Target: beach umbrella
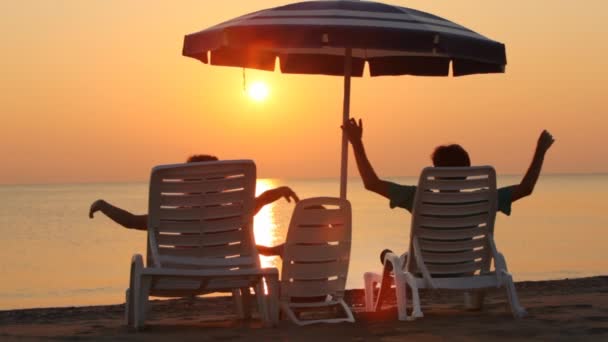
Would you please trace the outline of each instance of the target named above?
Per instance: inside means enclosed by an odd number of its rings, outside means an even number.
[[[344,76],[343,123],[349,120],[350,91],[351,77],[363,77],[364,64],[367,63],[371,77],[387,75],[448,76],[451,68],[453,76],[504,72],[506,61],[505,46],[458,24],[431,14],[413,9],[370,1],[306,1],[258,11],[227,21],[198,32],[185,35],[182,54],[212,65],[259,69],[273,71],[278,57],[281,73]],[[340,197],[346,198],[347,154],[347,141],[343,132],[341,156]]]

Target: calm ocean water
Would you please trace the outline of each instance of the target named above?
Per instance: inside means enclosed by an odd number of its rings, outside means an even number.
[[[135,213],[145,213],[147,204],[147,183],[125,183],[117,184],[30,185],[0,186],[0,286],[0,309],[123,303],[129,276],[129,263],[133,253],[145,253],[146,232],[123,229],[102,215],[88,219],[88,208],[94,200],[101,198]],[[506,257],[510,269],[516,280],[536,280],[580,277],[608,273],[608,205],[608,175],[542,175],[533,195],[514,204],[511,217],[498,214],[495,236],[498,248]],[[387,200],[364,190],[360,181],[352,179],[349,184],[349,198],[353,207],[353,242],[347,288],[363,288],[362,274],[366,271],[380,270],[379,253],[383,248],[390,248],[397,252],[405,251],[409,234],[410,214],[402,209],[389,209]],[[293,205],[282,200],[263,209],[255,219],[256,241],[261,244],[273,245],[281,242],[285,237]],[[318,196],[335,196],[338,192],[338,180],[294,180],[264,179],[258,181],[258,192],[281,185],[289,185],[303,198]],[[520,177],[500,176],[498,185],[509,185],[518,182]],[[391,179],[401,184],[415,184],[418,179],[411,177]],[[277,258],[264,258],[264,265],[281,266]]]

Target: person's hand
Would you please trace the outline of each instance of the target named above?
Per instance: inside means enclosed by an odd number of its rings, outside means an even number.
[[[95,212],[102,210],[102,208],[105,204],[105,201],[101,199],[98,200],[94,202],[93,202],[90,208],[89,214],[89,218],[93,218]]]
[[[543,130],[539,137],[537,145],[537,151],[542,153],[544,154],[551,147],[554,142],[555,141],[553,137],[547,130]]]
[[[299,202],[299,198],[294,191],[290,188],[286,186],[283,186],[276,189],[275,190],[279,196],[280,197],[284,197],[290,203],[292,198],[296,203]]]
[[[341,126],[341,127],[345,133],[349,141],[353,144],[359,142],[361,142],[362,136],[363,127],[362,125],[362,121],[360,118],[358,125],[354,118],[351,118],[346,124]]]

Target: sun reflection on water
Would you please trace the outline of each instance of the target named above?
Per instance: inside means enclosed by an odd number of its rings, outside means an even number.
[[[273,208],[276,204],[274,202],[263,207],[254,218],[254,233],[256,244],[267,246],[274,246],[281,243],[276,219]],[[266,191],[276,187],[276,185],[274,181],[270,179],[258,179],[256,185],[256,197]],[[260,255],[262,267],[280,267],[280,258],[275,256],[269,257]]]

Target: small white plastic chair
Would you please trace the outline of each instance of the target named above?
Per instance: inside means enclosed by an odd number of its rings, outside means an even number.
[[[350,309],[343,299],[348,270],[351,244],[351,207],[349,201],[337,198],[322,197],[301,200],[296,206],[291,220],[282,258],[283,262],[281,280],[281,292],[280,296],[281,308],[292,321],[299,325],[306,325],[316,323],[354,322],[354,318]],[[299,318],[296,312],[306,308],[336,308],[341,308],[343,312],[342,317],[306,320]]]
[[[237,312],[241,318],[249,315],[248,302],[243,304],[243,292],[254,286],[261,317],[266,325],[276,325],[278,321],[278,270],[274,268],[261,268],[253,234],[253,217],[256,176],[255,164],[249,160],[235,160],[157,166],[152,170],[149,197],[147,266],[139,254],[134,255],[131,262],[130,284],[126,294],[126,324],[139,330],[145,322],[148,297],[178,297],[216,292],[230,292],[234,295]],[[267,296],[264,290],[264,278],[268,289]]]
[[[458,289],[468,291],[494,287],[502,287],[506,289],[510,306],[514,317],[523,317],[527,312],[520,306],[511,275],[508,271],[504,256],[497,250],[493,236],[497,202],[496,175],[494,169],[488,165],[478,167],[461,167],[425,168],[421,174],[413,206],[409,253],[401,257],[389,252],[385,257],[385,265],[390,264],[393,270],[392,274],[385,273],[395,285],[399,320],[412,320],[423,316],[420,303],[418,290],[422,288]],[[374,287],[382,282],[383,275],[371,272],[364,273],[366,311],[374,311],[378,305],[378,300],[374,301]],[[407,284],[412,290],[413,308],[411,316],[407,315]],[[483,297],[476,298],[477,303],[473,303],[470,292],[466,292],[468,302],[464,305],[480,307]],[[494,270],[490,269],[493,260]]]

